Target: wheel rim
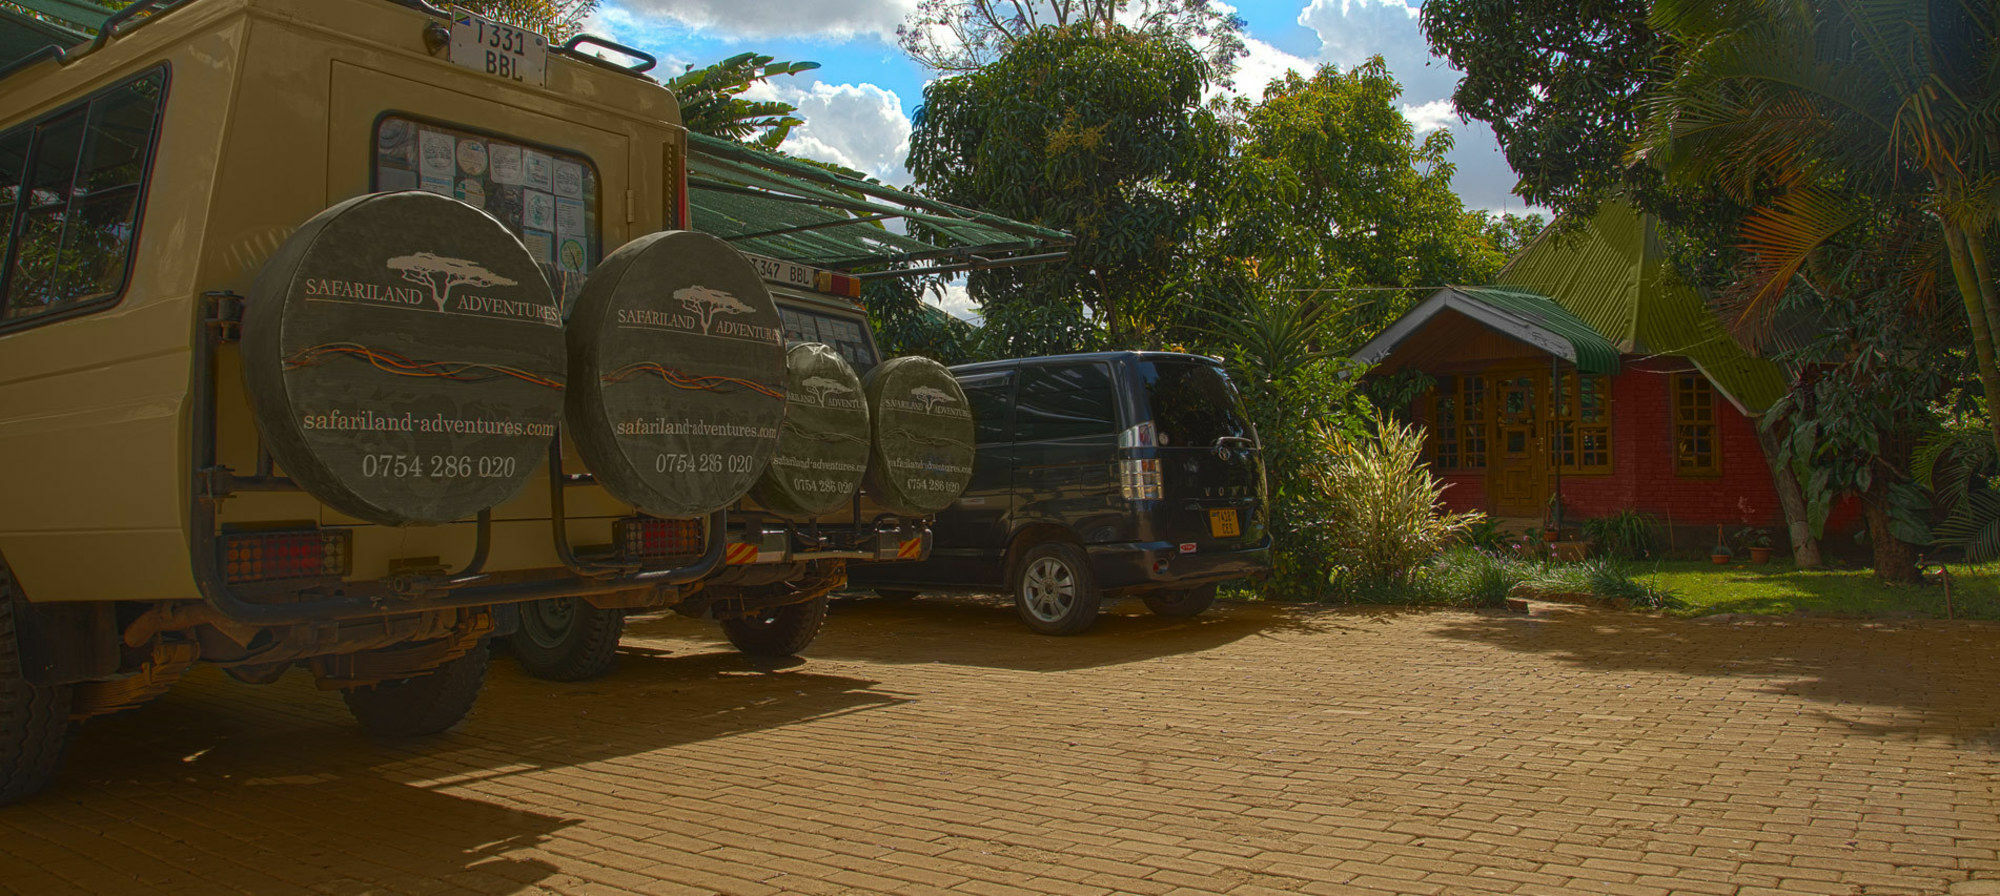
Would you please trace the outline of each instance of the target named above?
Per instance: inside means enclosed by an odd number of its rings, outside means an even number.
[[[1021,589],[1024,606],[1035,619],[1045,622],[1056,622],[1065,618],[1075,606],[1077,598],[1077,582],[1073,571],[1058,559],[1044,557],[1031,564],[1024,573]]]
[[[553,649],[560,646],[575,623],[576,610],[570,598],[553,598],[528,602],[521,606],[520,633],[536,646]]]

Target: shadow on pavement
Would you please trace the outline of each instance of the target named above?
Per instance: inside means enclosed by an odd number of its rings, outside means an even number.
[[[1691,620],[1579,607],[1540,609],[1532,616],[1496,615],[1456,616],[1434,630],[1441,636],[1553,657],[1582,667],[1612,671],[1657,671],[1700,676],[1761,679],[1769,693],[1800,697],[1829,706],[1823,717],[1846,725],[1858,733],[1881,737],[1940,736],[1988,749],[2000,748],[2000,690],[1991,686],[1991,671],[2000,665],[2000,625],[1975,622],[1915,621],[1873,622],[1803,618]],[[1891,724],[1853,719],[1844,707],[1878,707],[1898,711],[1903,721]]]
[[[1323,609],[1256,603],[1223,602],[1191,620],[1152,616],[1136,598],[1115,605],[1083,634],[1065,637],[1039,635],[1023,626],[1008,598],[983,595],[927,595],[901,601],[862,597],[836,600],[822,636],[806,653],[808,657],[902,664],[938,663],[1026,671],[1060,671],[1117,665],[1210,650],[1247,638],[1294,634],[1328,633],[1361,622]]]
[[[320,692],[300,670],[262,688],[230,681],[213,667],[199,667],[172,692],[148,705],[82,726],[66,770],[50,793],[0,812],[0,870],[22,859],[52,876],[31,881],[0,873],[0,891],[57,892],[63,880],[88,893],[139,890],[289,892],[333,884],[336,892],[379,892],[421,882],[441,891],[512,892],[556,873],[548,862],[513,854],[545,842],[592,811],[579,803],[572,818],[519,810],[477,798],[484,781],[592,763],[895,704],[899,698],[875,692],[871,681],[790,670],[798,661],[759,665],[730,652],[664,656],[641,651],[624,656],[613,675],[594,682],[559,684],[530,679],[507,658],[495,658],[482,698],[465,723],[446,735],[402,743],[372,741],[355,726],[336,692]],[[615,792],[618,772],[590,771]]]

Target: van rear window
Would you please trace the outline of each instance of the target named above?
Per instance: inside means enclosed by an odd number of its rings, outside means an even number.
[[[1252,438],[1252,429],[1235,388],[1220,368],[1210,364],[1195,362],[1142,362],[1138,367],[1160,443],[1167,446],[1210,447],[1223,437]]]
[[[519,237],[542,268],[567,313],[600,255],[597,173],[590,160],[580,155],[546,149],[460,128],[398,116],[385,116],[378,122],[375,138],[374,190],[383,192],[419,189],[453,197],[493,215]]]

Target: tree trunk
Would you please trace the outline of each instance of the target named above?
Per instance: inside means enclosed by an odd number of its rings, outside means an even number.
[[[1982,387],[1989,408],[2000,408],[2000,366],[1996,366],[1993,342],[1994,333],[1989,323],[1989,312],[1985,296],[1993,291],[1990,285],[1982,290],[1967,235],[1955,225],[1944,224],[1944,234],[1955,277],[1968,318],[1969,329]],[[2000,450],[2000,413],[1989,413],[1995,450]]]
[[[1922,582],[1917,562],[1917,548],[1893,536],[1888,509],[1888,490],[1882,476],[1878,476],[1868,492],[1863,495],[1863,507],[1873,553],[1873,566],[1875,577],[1884,583],[1913,584]]]
[[[1793,475],[1777,436],[1760,423],[1756,428],[1757,436],[1782,507],[1795,564],[1801,568],[1820,568],[1823,564],[1818,538],[1814,534],[1808,515],[1808,505],[1797,477]]]

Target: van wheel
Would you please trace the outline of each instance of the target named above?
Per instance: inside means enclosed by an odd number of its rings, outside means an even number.
[[[797,655],[813,642],[827,615],[829,600],[825,595],[804,602],[760,609],[748,616],[722,620],[721,625],[730,642],[742,653],[750,656],[776,658]]]
[[[483,639],[464,655],[415,677],[343,689],[343,697],[350,711],[365,730],[378,737],[397,739],[426,736],[443,732],[458,724],[470,711],[482,686],[489,659],[489,644]]]
[[[1196,616],[1211,607],[1217,595],[1217,586],[1212,585],[1189,589],[1165,590],[1148,592],[1141,595],[1142,600],[1152,613],[1165,617],[1184,618]]]
[[[599,609],[581,598],[545,598],[521,604],[518,630],[507,641],[522,668],[532,676],[551,681],[580,681],[601,676],[613,669],[625,619],[624,611]]]
[[[894,602],[905,602],[919,597],[921,592],[916,590],[898,589],[888,589],[878,588],[873,592],[881,599]]]
[[[1012,577],[1015,604],[1020,617],[1033,630],[1046,635],[1070,635],[1086,630],[1096,619],[1100,610],[1102,595],[1089,568],[1086,555],[1080,547],[1066,542],[1046,542],[1035,546],[1023,554]]]
[[[15,618],[16,600],[8,591],[4,572],[0,572],[0,805],[8,805],[45,789],[54,779],[66,751],[72,689],[68,686],[41,686],[28,683],[22,670]]]

